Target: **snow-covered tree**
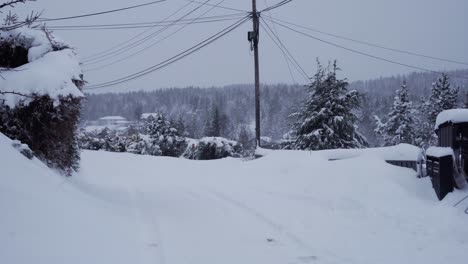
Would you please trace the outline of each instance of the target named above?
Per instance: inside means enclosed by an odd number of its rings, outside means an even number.
[[[337,74],[338,68],[335,61],[332,65],[325,68],[319,63],[317,72],[314,76],[311,84],[307,87],[308,96],[299,111],[290,115],[294,122],[292,126],[292,132],[288,134],[295,136],[295,138],[292,148],[296,149],[309,150],[331,149],[338,148],[361,148],[367,146],[366,140],[357,130],[356,124],[358,120],[357,116],[352,111],[360,107],[360,97],[357,91],[347,91],[348,83],[345,79],[338,79]]]
[[[221,119],[219,111],[217,106],[213,106],[212,109],[211,114],[208,119],[205,128],[205,135],[209,137],[220,137],[221,135]]]
[[[408,88],[405,81],[397,92],[394,98],[394,102],[388,115],[388,120],[383,124],[377,116],[377,125],[376,132],[383,136],[385,146],[390,146],[402,143],[415,144],[415,132],[414,128],[415,122],[412,109],[412,103],[409,98],[408,93]]]
[[[428,120],[430,124],[434,125],[436,120],[437,115],[442,111],[452,109],[457,107],[458,103],[458,98],[459,88],[451,88],[451,83],[450,83],[448,75],[442,74],[432,86],[431,94],[427,103],[425,104],[428,116]]]
[[[172,156],[177,157],[181,155],[186,148],[186,144],[185,139],[177,130],[166,118],[162,113],[157,113],[159,114],[149,116],[145,123],[145,127],[146,133],[150,136],[151,140],[151,144],[154,146],[158,145],[160,149],[163,156]]]
[[[434,131],[434,127],[437,116],[442,111],[456,108],[458,104],[458,98],[459,88],[451,88],[451,84],[448,75],[444,74],[435,81],[432,86],[431,94],[428,100],[421,105],[420,110],[420,119],[417,126],[417,132],[421,142],[420,146],[425,147],[437,144],[437,136]]]

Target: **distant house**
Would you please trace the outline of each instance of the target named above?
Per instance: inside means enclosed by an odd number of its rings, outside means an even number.
[[[104,116],[106,117],[102,117],[97,120],[97,125],[102,126],[121,126],[126,125],[130,123],[126,118],[119,116]]]

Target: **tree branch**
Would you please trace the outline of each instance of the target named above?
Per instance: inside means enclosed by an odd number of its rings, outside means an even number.
[[[30,98],[35,98],[34,96],[23,94],[18,92],[10,91],[0,91],[0,95],[9,94],[11,94],[25,97]]]
[[[0,4],[0,9],[7,7],[15,7],[13,6],[20,3],[24,3],[28,1],[36,1],[34,0],[11,0],[2,4]]]

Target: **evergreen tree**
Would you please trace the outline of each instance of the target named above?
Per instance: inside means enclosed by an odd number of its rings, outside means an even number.
[[[217,106],[213,106],[210,117],[209,118],[206,125],[205,130],[205,135],[209,137],[220,137],[221,135],[221,125],[220,114]]]
[[[251,134],[246,126],[241,126],[239,133],[238,140],[239,143],[241,143],[244,149],[251,149],[253,146],[252,142],[250,139],[252,138]]]
[[[444,74],[435,81],[432,86],[431,94],[428,100],[422,105],[421,118],[417,128],[422,147],[425,147],[437,144],[437,136],[434,131],[434,127],[437,116],[442,111],[456,108],[458,103],[458,96],[459,88],[451,88],[448,75]]]
[[[397,90],[392,107],[388,115],[388,119],[386,123],[382,124],[377,117],[377,127],[376,131],[384,137],[384,146],[390,146],[402,143],[415,144],[415,132],[414,128],[415,122],[412,111],[412,103],[409,99],[406,82],[402,82],[401,89]]]
[[[366,140],[357,130],[356,124],[358,119],[352,111],[360,107],[360,95],[355,91],[347,91],[348,82],[337,78],[337,74],[338,68],[335,61],[330,70],[330,64],[326,69],[318,62],[318,69],[311,84],[307,87],[308,97],[299,111],[289,116],[294,120],[291,133],[295,138],[292,148],[306,150],[313,150],[343,148],[359,148],[367,146]]]
[[[452,109],[457,107],[458,101],[458,95],[459,89],[457,88],[452,89],[450,84],[448,75],[442,74],[432,86],[431,94],[429,100],[426,104],[425,103],[428,116],[428,122],[432,125],[434,125],[438,114],[442,111]]]

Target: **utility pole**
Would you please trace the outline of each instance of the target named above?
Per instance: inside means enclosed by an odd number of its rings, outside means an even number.
[[[259,14],[257,11],[256,0],[252,0],[252,13],[253,27],[253,31],[248,33],[248,39],[251,44],[251,48],[254,52],[255,74],[255,115],[256,121],[255,119],[256,127],[256,146],[260,148],[260,134],[261,136],[260,129],[260,88],[259,65],[259,53],[258,49],[259,37]]]

